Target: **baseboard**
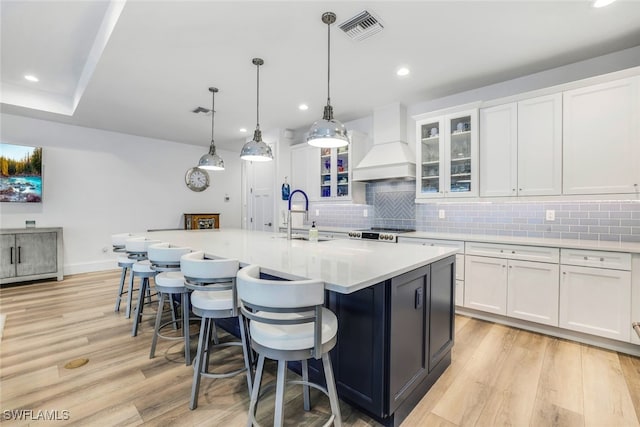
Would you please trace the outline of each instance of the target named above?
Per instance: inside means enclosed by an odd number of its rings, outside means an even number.
[[[463,307],[456,306],[456,314],[463,315],[474,318],[488,321],[535,332],[577,342],[607,349],[635,356],[640,356],[640,345],[614,340],[556,327],[544,325],[504,316],[479,311]]]
[[[115,260],[111,259],[110,260],[106,260],[83,263],[69,264],[64,265],[64,274],[67,275],[96,272],[117,269],[117,264]]]

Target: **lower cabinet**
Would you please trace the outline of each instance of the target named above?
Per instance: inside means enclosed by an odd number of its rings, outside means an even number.
[[[56,277],[58,280],[62,280],[62,229],[3,229],[0,238],[0,284]]]
[[[502,315],[506,315],[507,290],[507,260],[496,258],[467,255],[465,257],[465,277],[464,306],[470,308]]]
[[[465,255],[465,274],[464,307],[558,327],[559,291],[559,266],[557,262],[542,262],[509,258],[513,257],[543,259],[554,261],[558,259],[558,251],[551,248],[531,248],[519,246],[471,244],[469,252],[485,252],[496,255],[497,257]]]
[[[630,341],[631,327],[631,272],[627,271],[567,265],[563,265],[561,269],[560,304],[560,327],[572,330],[624,341]]]
[[[393,278],[384,282],[351,294],[330,293],[328,305],[338,316],[338,344],[332,353],[337,388],[340,398],[355,404],[386,425],[396,424],[407,415],[450,363],[450,353],[454,340],[454,257],[452,256],[429,265]]]
[[[546,263],[512,260],[508,260],[507,316],[554,326],[558,326],[559,293],[559,265]]]

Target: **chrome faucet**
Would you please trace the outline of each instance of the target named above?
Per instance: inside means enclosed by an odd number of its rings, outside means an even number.
[[[292,213],[305,213],[305,220],[309,220],[308,219],[309,200],[307,194],[303,190],[297,189],[290,193],[288,201],[288,208],[287,231],[287,240],[291,240],[292,231],[291,218]],[[292,205],[291,207],[293,196],[297,193],[301,193],[305,200],[305,210],[292,210]]]

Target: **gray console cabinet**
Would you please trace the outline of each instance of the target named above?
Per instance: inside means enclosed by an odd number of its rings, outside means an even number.
[[[63,279],[63,248],[62,228],[28,228],[23,229],[0,229],[0,284],[51,278]]]

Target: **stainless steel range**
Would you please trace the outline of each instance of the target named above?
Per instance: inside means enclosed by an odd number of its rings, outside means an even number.
[[[382,228],[372,228],[370,229],[365,229],[350,231],[348,234],[349,238],[356,239],[371,240],[375,240],[383,242],[392,243],[397,243],[397,239],[399,234],[416,231],[412,229],[404,229]]]

